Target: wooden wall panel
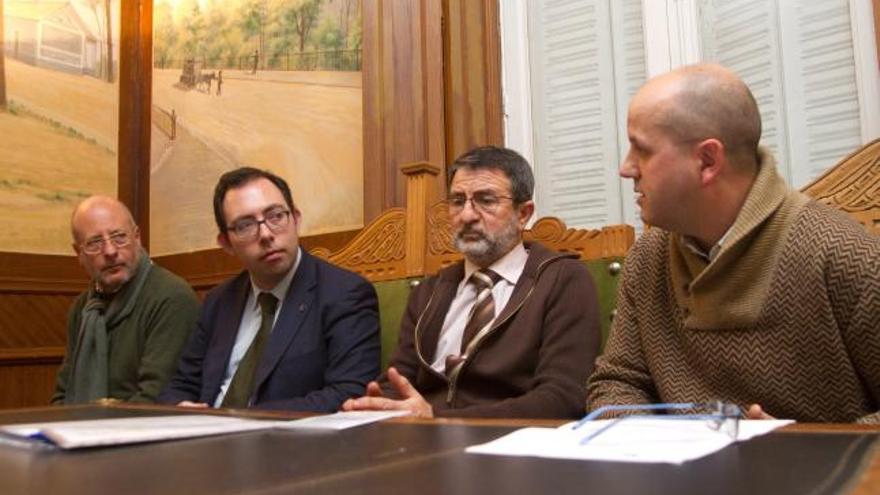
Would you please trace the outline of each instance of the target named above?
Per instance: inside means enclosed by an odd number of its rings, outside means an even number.
[[[119,78],[120,87],[119,112],[118,198],[128,206],[139,228],[143,245],[149,246],[149,204],[151,108],[152,26],[152,0],[121,1],[121,22]]]
[[[58,364],[33,364],[29,362],[25,364],[7,363],[0,358],[0,409],[4,409],[31,406],[47,405],[54,389],[55,378],[57,373]]]
[[[363,2],[364,39],[363,68],[364,94],[365,224],[375,218],[386,208],[405,205],[405,182],[400,168],[415,162],[427,162],[445,171],[445,144],[442,9],[442,0],[378,0]]]
[[[20,407],[46,404],[54,387],[55,374],[63,358],[66,341],[66,319],[68,310],[77,294],[86,288],[87,280],[75,257],[0,253],[0,408]]]
[[[448,20],[444,36],[446,69],[445,74],[447,153],[449,161],[475,146],[491,144],[504,145],[499,4],[496,0],[446,0],[444,6],[445,16]]]
[[[875,36],[878,58],[878,68],[880,68],[880,0],[873,0],[874,20],[874,28]]]

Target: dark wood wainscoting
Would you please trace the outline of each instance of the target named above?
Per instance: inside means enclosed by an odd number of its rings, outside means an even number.
[[[0,343],[0,408],[10,408],[47,404],[53,389],[57,370],[63,358],[66,341],[66,320],[68,309],[77,295],[86,288],[86,279],[75,257],[0,253]]]

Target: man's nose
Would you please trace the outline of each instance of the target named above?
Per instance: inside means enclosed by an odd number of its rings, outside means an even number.
[[[619,166],[619,175],[624,178],[634,179],[638,177],[638,169],[635,165],[632,159],[627,155],[621,162]]]
[[[102,254],[106,256],[114,256],[118,254],[119,248],[110,240],[108,239],[103,242],[102,248]]]
[[[459,215],[463,222],[468,223],[478,220],[480,217],[480,213],[475,206],[473,198],[468,198],[465,202]]]

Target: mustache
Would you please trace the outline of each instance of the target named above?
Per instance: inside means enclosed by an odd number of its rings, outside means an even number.
[[[470,226],[463,226],[456,234],[456,239],[462,239],[467,236],[477,236],[482,239],[487,239],[486,233],[481,230],[474,228]]]

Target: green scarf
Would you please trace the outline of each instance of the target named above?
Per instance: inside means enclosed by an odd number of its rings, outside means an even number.
[[[65,396],[65,404],[77,404],[88,403],[108,396],[109,358],[109,338],[107,329],[111,328],[130,315],[143,288],[152,264],[147,253],[141,249],[140,258],[133,279],[128,282],[108,301],[105,296],[97,292],[93,280],[82,310],[78,341],[73,358],[72,374]]]

